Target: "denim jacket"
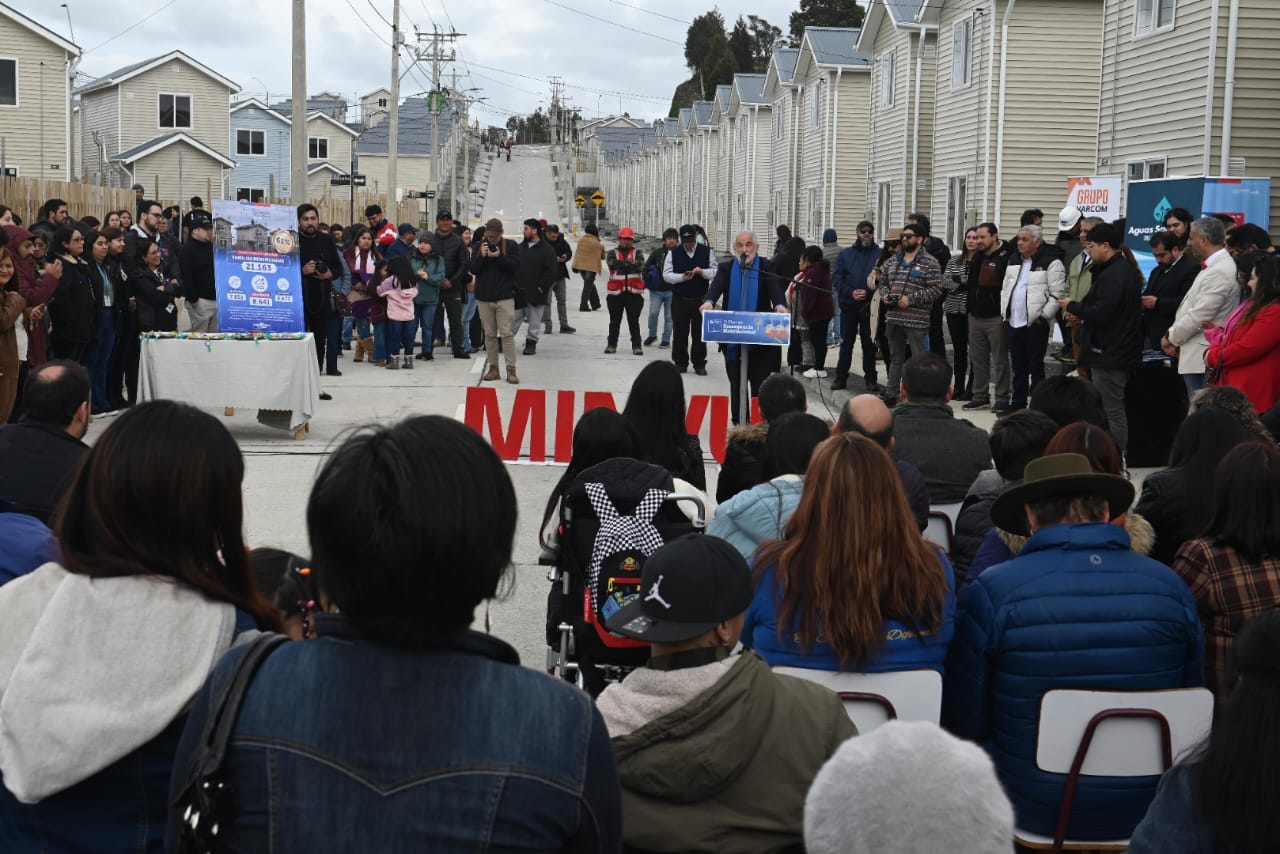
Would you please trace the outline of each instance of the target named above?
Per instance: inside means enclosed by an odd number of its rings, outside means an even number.
[[[621,801],[614,755],[604,723],[586,695],[557,680],[520,666],[515,651],[499,640],[468,631],[447,646],[429,649],[392,648],[366,640],[346,618],[327,615],[318,618],[319,639],[282,645],[262,665],[245,697],[225,764],[235,806],[220,818],[220,842],[230,851],[618,852],[621,845]],[[180,788],[197,756],[195,748],[212,700],[238,661],[239,650],[226,655],[195,702],[175,761],[174,788]],[[170,814],[170,848],[175,842],[179,816]]]

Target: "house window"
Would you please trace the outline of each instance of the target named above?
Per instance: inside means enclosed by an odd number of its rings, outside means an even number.
[[[329,155],[328,152],[328,138],[320,137],[309,137],[308,144],[309,159],[314,160],[327,160]]]
[[[1127,175],[1129,180],[1139,180],[1160,179],[1166,177],[1166,157],[1160,157],[1134,161],[1128,161],[1127,166]]]
[[[952,74],[951,89],[958,89],[970,85],[972,77],[973,18],[965,18],[953,24],[952,45]]]
[[[1139,37],[1170,29],[1174,26],[1175,0],[1137,0],[1135,12],[1134,35]]]
[[[18,106],[18,80],[17,75],[18,59],[0,59],[0,106],[7,106],[14,107]]]
[[[265,197],[265,191],[261,189],[249,188],[236,188],[236,201],[248,201],[252,203],[258,203],[263,201]]]
[[[818,188],[809,188],[808,193],[809,223],[808,231],[810,235],[820,234],[822,228],[821,222],[822,218],[822,214],[819,203]]]
[[[388,104],[388,98],[379,98],[377,101],[377,106],[380,108],[386,108]]]
[[[953,176],[948,179],[947,202],[947,210],[948,224],[947,233],[950,245],[958,247],[963,246],[966,223],[967,189],[967,176]]]
[[[236,129],[236,155],[261,156],[265,154],[265,132],[260,130]]]
[[[159,127],[163,129],[192,129],[192,96],[161,93],[158,101]]]
[[[887,108],[894,106],[895,90],[895,53],[891,51],[882,57],[879,63],[880,69],[880,107]]]
[[[888,231],[891,214],[891,182],[880,182],[878,186],[877,201],[877,221],[882,237]]]
[[[816,129],[820,127],[822,114],[822,104],[824,85],[824,81],[818,80],[808,93],[810,99],[809,106],[809,123],[811,128]]]

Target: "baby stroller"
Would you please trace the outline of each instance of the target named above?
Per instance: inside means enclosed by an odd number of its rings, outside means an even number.
[[[705,528],[705,506],[701,496],[675,493],[671,473],[664,468],[627,458],[617,458],[590,467],[571,483],[561,499],[558,550],[544,554],[539,562],[552,567],[547,574],[551,583],[547,611],[548,672],[587,690],[593,696],[648,660],[648,644],[611,634],[603,622],[640,592],[642,568],[646,558],[669,540]],[[696,512],[691,520],[678,504],[692,502]]]

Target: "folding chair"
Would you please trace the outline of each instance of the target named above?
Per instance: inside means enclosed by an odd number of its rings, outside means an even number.
[[[773,672],[822,684],[836,693],[844,703],[846,711],[860,733],[865,734],[891,719],[921,721],[939,724],[942,693],[942,681],[939,672],[929,669],[876,673],[852,673],[789,667],[775,667]]]
[[[949,556],[952,551],[954,533],[951,519],[944,512],[930,509],[928,516],[927,525],[923,533],[925,540],[938,546]]]
[[[1146,692],[1115,692],[1054,689],[1043,696],[1038,726],[1036,765],[1043,771],[1067,775],[1054,838],[1015,829],[1015,842],[1027,848],[1052,851],[1126,851],[1130,840],[1070,840],[1065,838],[1076,790],[1081,775],[1111,777],[1161,776],[1175,761],[1201,741],[1211,727],[1213,711],[1213,693],[1202,688]]]

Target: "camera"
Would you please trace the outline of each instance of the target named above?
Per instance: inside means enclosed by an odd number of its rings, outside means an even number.
[[[489,253],[493,254],[497,254],[500,250],[500,246],[498,244],[487,242],[486,244],[488,248]]]
[[[326,262],[321,260],[316,260],[314,263],[314,270],[316,274],[323,274],[328,272],[329,268]]]

